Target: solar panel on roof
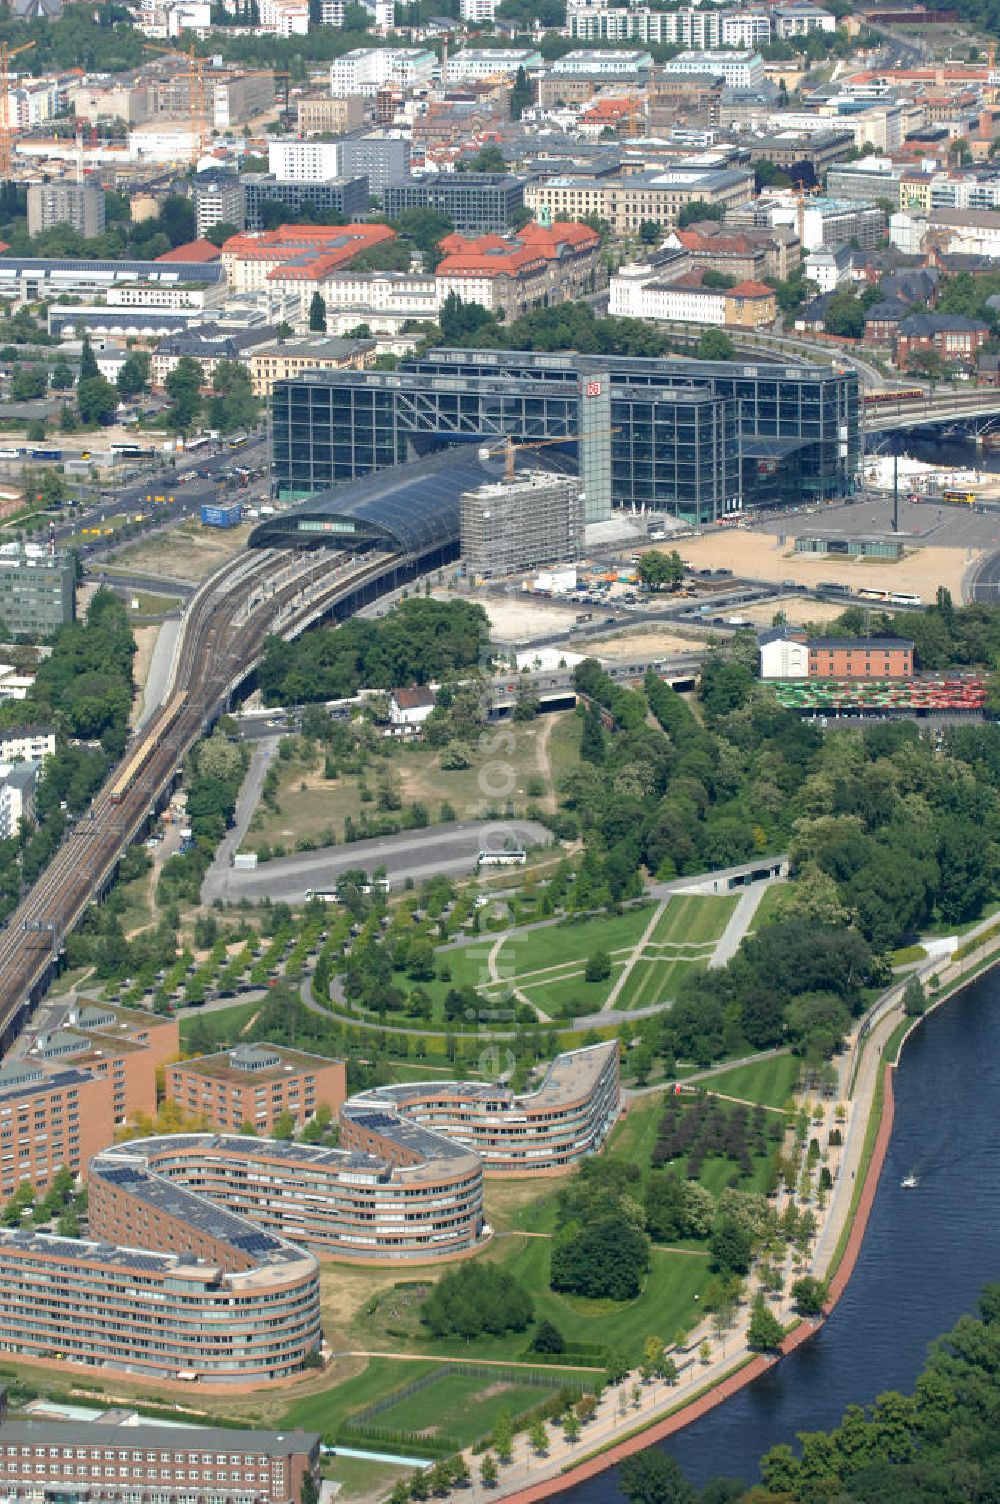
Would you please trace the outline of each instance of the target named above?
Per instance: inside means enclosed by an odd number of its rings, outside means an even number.
[[[234,1234],[228,1239],[232,1246],[239,1248],[248,1253],[269,1251],[280,1246],[277,1240],[266,1234],[256,1231]]]
[[[375,1111],[357,1116],[354,1120],[361,1126],[372,1130],[389,1128],[400,1129],[402,1126],[397,1119],[388,1114]]]

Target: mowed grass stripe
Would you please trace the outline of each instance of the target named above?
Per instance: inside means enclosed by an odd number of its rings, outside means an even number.
[[[720,938],[738,902],[738,895],[723,896],[678,894],[670,898],[651,938],[653,942],[672,941],[686,943],[706,943]]]

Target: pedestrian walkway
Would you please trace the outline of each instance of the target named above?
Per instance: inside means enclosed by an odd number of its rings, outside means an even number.
[[[601,1011],[606,1013],[614,1010],[614,1006],[638,960],[651,940],[666,906],[666,900],[656,906],[648,924],[610,990]]]
[[[724,966],[732,959],[750,928],[764,894],[772,884],[768,881],[755,884],[743,891],[709,962],[709,969],[716,969]]]

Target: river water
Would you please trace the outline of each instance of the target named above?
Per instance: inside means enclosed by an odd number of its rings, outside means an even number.
[[[1000,1158],[996,1128],[1000,1117],[1000,973],[994,971],[928,1017],[907,1043],[894,1082],[896,1107],[893,1133],[859,1260],[842,1299],[821,1331],[759,1380],[664,1444],[693,1482],[701,1484],[719,1473],[757,1482],[759,1457],[777,1443],[794,1444],[797,1432],[834,1426],[850,1403],[869,1403],[886,1389],[912,1390],[932,1339],[948,1330],[962,1313],[973,1312],[982,1284],[1000,1279]],[[567,1492],[570,1504],[618,1504],[617,1472],[608,1472]],[[917,1189],[902,1190],[900,1178],[912,1170],[920,1178]]]

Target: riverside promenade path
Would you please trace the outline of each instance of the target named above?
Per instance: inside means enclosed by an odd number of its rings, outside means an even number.
[[[577,1441],[568,1443],[560,1427],[549,1425],[547,1450],[539,1456],[522,1433],[515,1437],[512,1462],[500,1468],[498,1485],[484,1488],[479,1476],[479,1457],[466,1453],[473,1485],[462,1493],[473,1504],[504,1498],[510,1504],[534,1504],[601,1472],[691,1423],[770,1369],[779,1356],[753,1354],[747,1343],[750,1303],[758,1287],[753,1272],[733,1328],[719,1335],[706,1319],[690,1334],[683,1349],[668,1348],[679,1372],[674,1387],[657,1380],[644,1383],[638,1371],[631,1372],[621,1385],[607,1388]],[[883,1064],[884,1049],[903,1018],[904,979],[893,983],[860,1021],[839,1061],[839,1091],[847,1114],[842,1122],[836,1101],[812,1102],[812,1135],[824,1144],[832,1127],[840,1127],[844,1146],[828,1155],[834,1187],[825,1207],[809,1202],[820,1226],[807,1262],[786,1269],[786,1289],[804,1271],[828,1279],[834,1258],[840,1256],[830,1282],[829,1311],[846,1287],[860,1248],[891,1134],[892,1118],[892,1061]],[[916,972],[924,983],[937,982],[932,1008],[1000,958],[1000,921],[994,916],[973,927],[963,938],[964,957],[952,961],[938,954],[920,965]],[[789,1331],[781,1347],[782,1356],[810,1338],[821,1327],[823,1318],[797,1321],[788,1293],[768,1304]],[[866,1166],[866,1141],[880,1081],[884,1092],[882,1117]],[[703,1341],[710,1347],[705,1361],[699,1352]]]

